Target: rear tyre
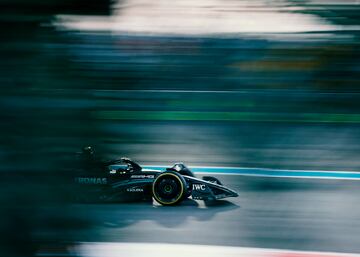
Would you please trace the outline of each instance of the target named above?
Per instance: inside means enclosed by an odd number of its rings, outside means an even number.
[[[160,174],[154,181],[152,187],[152,193],[155,200],[159,203],[163,205],[175,205],[182,201],[185,198],[187,187],[185,179],[179,173],[170,171],[172,172],[165,172]]]

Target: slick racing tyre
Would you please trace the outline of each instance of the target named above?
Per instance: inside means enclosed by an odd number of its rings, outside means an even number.
[[[187,187],[185,179],[179,174],[176,172],[165,172],[160,174],[154,181],[152,187],[152,193],[155,200],[159,203],[163,205],[174,205],[179,203],[185,198]]]

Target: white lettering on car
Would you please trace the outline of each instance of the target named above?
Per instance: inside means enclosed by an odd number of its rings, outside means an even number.
[[[126,191],[129,192],[143,192],[144,191],[143,188],[139,188],[133,187],[131,188],[127,188]]]
[[[202,184],[193,184],[193,190],[198,190],[205,191],[206,189],[206,185]]]
[[[134,179],[142,179],[147,178],[151,179],[154,178],[154,175],[132,175],[131,178]]]

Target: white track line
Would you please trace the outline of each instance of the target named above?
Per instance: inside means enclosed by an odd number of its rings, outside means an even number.
[[[202,256],[209,257],[242,257],[240,256],[249,257],[325,257],[360,257],[360,254],[337,253],[333,252],[312,252],[274,249],[256,248],[204,245],[171,244],[157,243],[82,243],[73,248],[74,253],[84,257],[154,257],[198,257]]]

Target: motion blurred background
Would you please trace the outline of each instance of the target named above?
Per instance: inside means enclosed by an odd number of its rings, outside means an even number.
[[[360,50],[359,46],[360,14],[359,1],[341,0],[174,0],[170,1],[128,0],[110,1],[58,0],[0,0],[0,53],[0,105],[1,125],[0,130],[1,208],[0,225],[2,229],[0,256],[30,256],[36,252],[40,244],[58,242],[75,242],[69,230],[91,226],[80,218],[76,218],[66,195],[68,174],[66,170],[71,164],[71,156],[84,145],[92,145],[107,158],[127,156],[141,163],[169,165],[178,160],[190,165],[229,166],[319,170],[337,170],[358,171],[360,162],[358,155],[360,148]]]

